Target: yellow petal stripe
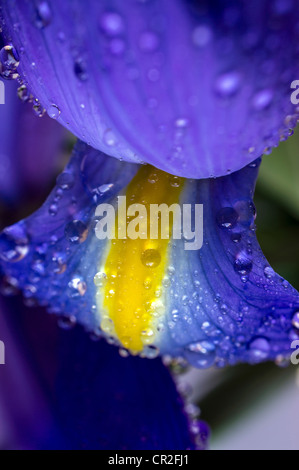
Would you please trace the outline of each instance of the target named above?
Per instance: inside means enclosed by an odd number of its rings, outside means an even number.
[[[102,261],[97,278],[101,282],[95,282],[98,286],[97,303],[101,318],[101,327],[108,334],[117,338],[124,348],[135,354],[141,353],[145,345],[151,345],[157,337],[157,331],[165,310],[164,299],[164,290],[168,283],[167,272],[170,239],[162,239],[161,226],[158,232],[158,239],[151,239],[150,204],[167,204],[168,207],[178,202],[183,186],[183,179],[173,176],[147,165],[143,165],[125,190],[126,202],[126,207],[132,204],[142,204],[145,208],[148,215],[143,226],[144,239],[120,238],[117,228],[115,239],[109,242],[106,253]],[[119,223],[120,215],[125,212],[125,207],[119,207],[116,217],[116,227],[121,227],[122,237],[137,214],[126,217],[123,225]],[[173,222],[172,213],[170,213],[168,230],[171,237]],[[140,231],[140,225],[135,229]]]

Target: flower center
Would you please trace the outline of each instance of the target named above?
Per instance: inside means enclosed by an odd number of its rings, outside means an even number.
[[[125,191],[125,201],[118,209],[115,222],[115,237],[109,244],[100,270],[103,274],[104,280],[99,288],[97,297],[99,310],[101,314],[101,327],[109,335],[118,339],[123,346],[133,354],[141,353],[146,345],[152,345],[157,339],[165,309],[165,288],[169,282],[166,273],[174,219],[174,213],[171,209],[172,204],[177,204],[183,187],[183,180],[149,166],[142,166]],[[168,216],[162,215],[163,207],[169,208]],[[155,207],[155,218],[147,216]],[[131,211],[127,212],[124,206],[127,202],[131,207]],[[134,238],[134,233],[138,233],[138,237]],[[153,226],[158,220],[158,226]]]

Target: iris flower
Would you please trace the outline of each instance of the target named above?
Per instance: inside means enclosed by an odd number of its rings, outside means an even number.
[[[129,363],[142,370],[143,359],[164,356],[183,359],[198,368],[280,360],[290,355],[292,340],[298,338],[299,316],[299,297],[297,291],[272,269],[263,255],[256,238],[253,196],[261,157],[292,134],[298,119],[299,111],[291,102],[291,83],[298,75],[299,4],[291,0],[211,0],[191,0],[35,1],[4,0],[1,7],[2,47],[1,53],[1,76],[18,80],[21,99],[33,102],[35,113],[41,116],[46,113],[79,138],[69,162],[43,206],[29,217],[5,229],[0,238],[1,268],[7,279],[23,291],[25,298],[37,302],[59,317],[64,326],[82,325],[87,332],[117,346],[122,356],[132,355],[142,357],[118,358],[118,371],[132,373]],[[185,250],[186,238],[152,239],[98,239],[95,230],[99,221],[95,211],[100,204],[110,204],[117,209],[120,195],[135,204],[203,204],[203,247],[198,250]],[[102,346],[85,355],[88,371],[97,354],[104,355],[106,377],[114,367]],[[159,360],[154,360],[151,374],[164,374]],[[171,446],[182,445],[173,440]]]

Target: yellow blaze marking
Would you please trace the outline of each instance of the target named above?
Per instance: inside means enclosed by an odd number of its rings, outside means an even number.
[[[166,284],[165,277],[168,260],[169,239],[161,239],[161,228],[160,226],[158,239],[150,239],[150,204],[167,204],[168,207],[175,203],[178,203],[183,184],[183,179],[173,176],[149,166],[142,166],[127,188],[126,193],[126,205],[141,204],[145,206],[147,213],[146,224],[147,230],[146,239],[117,238],[118,234],[117,230],[119,214],[116,217],[116,238],[109,243],[108,251],[103,262],[100,270],[104,273],[105,281],[99,289],[98,298],[102,321],[101,325],[104,331],[117,338],[124,347],[134,354],[141,352],[145,346],[153,343],[156,333],[155,327],[164,311],[163,296],[163,283]],[[173,222],[172,214],[170,211],[169,224],[169,233],[171,237]],[[126,229],[129,224],[139,214],[126,217]],[[119,207],[119,213],[123,210]]]

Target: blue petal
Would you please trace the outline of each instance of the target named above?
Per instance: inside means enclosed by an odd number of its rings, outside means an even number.
[[[5,104],[0,104],[0,197],[7,202],[15,203],[24,197],[28,198],[36,193],[41,193],[53,178],[55,167],[60,156],[60,150],[63,139],[66,133],[62,127],[48,117],[40,119],[32,112],[31,107],[22,103],[18,97],[16,82],[5,81],[3,82]]]
[[[81,449],[139,450],[152,449],[182,450],[206,447],[206,429],[204,423],[196,422],[198,428],[197,437],[191,434],[189,422],[183,408],[183,404],[168,371],[159,359],[152,361],[132,357],[122,358],[115,349],[102,342],[92,342],[81,329],[76,328],[70,332],[66,332],[61,336],[60,369],[57,386],[58,408],[60,417],[63,421],[63,431],[70,440],[72,448]]]
[[[18,70],[22,79],[50,114],[82,140],[112,156],[134,162],[145,161],[167,172],[191,178],[202,178],[224,175],[242,168],[287,137],[297,122],[298,110],[291,102],[291,83],[298,75],[298,29],[299,3],[291,0],[254,0],[247,2],[213,0],[207,4],[191,1],[155,0],[144,2],[114,0],[113,4],[98,0],[57,2],[53,0],[45,0],[21,2],[5,0],[2,4],[2,26],[6,44],[13,43],[20,58]]]
[[[111,159],[80,142],[67,169],[57,180],[57,186],[41,209],[30,217],[5,230],[0,237],[0,260],[6,275],[21,287],[26,298],[35,298],[59,316],[61,325],[67,327],[78,322],[97,335],[108,337],[109,341],[142,356],[155,357],[158,353],[173,356],[182,356],[197,367],[221,366],[241,361],[253,363],[268,360],[279,360],[290,354],[292,339],[297,338],[299,301],[298,293],[285,281],[271,269],[263,255],[256,239],[254,223],[255,211],[252,199],[259,161],[254,162],[243,170],[218,179],[182,181],[146,166],[141,167]],[[118,262],[120,269],[118,279],[125,279],[125,286],[118,287],[109,271],[113,244],[95,237],[95,208],[101,203],[116,204],[118,194],[127,194],[137,178],[137,188],[147,185],[149,201],[153,201],[161,189],[161,180],[167,195],[179,187],[180,204],[204,204],[203,247],[196,251],[185,250],[185,239],[168,240],[159,289],[144,284],[149,281],[140,267],[144,262],[144,251],[140,252],[140,258],[132,255],[135,248],[139,254],[140,244],[124,245],[133,248],[133,252],[120,251]],[[125,317],[123,313],[106,305],[106,298],[125,296],[124,288],[133,290],[124,307],[129,317]],[[146,302],[146,291],[154,290],[155,301]],[[152,279],[158,278],[153,263],[147,273]],[[100,287],[99,276],[108,278],[108,284]],[[135,313],[134,296],[142,302]],[[125,339],[119,332],[129,330],[131,336]],[[134,340],[142,342],[142,349],[132,345]],[[138,175],[147,174],[144,182]]]
[[[188,416],[184,409],[184,403],[179,395],[168,371],[159,360],[143,362],[138,358],[121,358],[118,352],[104,343],[94,342],[79,327],[67,332],[60,329],[50,316],[45,316],[42,308],[29,311],[17,296],[10,299],[0,299],[0,315],[1,339],[4,343],[6,364],[1,366],[1,382],[0,405],[6,410],[1,422],[0,448],[5,449],[142,449],[170,449],[205,448],[207,444],[206,424]]]
[[[41,312],[31,312],[30,317],[21,301],[17,298],[9,301],[0,296],[0,339],[4,342],[5,364],[1,366],[1,390],[0,394],[1,416],[1,427],[0,446],[2,450],[23,449],[35,450],[49,448],[63,448],[66,444],[58,427],[53,411],[53,398],[49,399],[50,392],[45,390],[45,376],[49,376],[49,371],[52,371],[55,355],[53,351],[45,353],[45,344],[52,344],[53,330],[45,315],[39,317],[44,319],[43,323],[36,320]],[[36,348],[37,336],[40,342],[38,348]],[[24,315],[26,315],[25,326],[23,323]],[[39,368],[42,362],[45,368]],[[4,288],[1,279],[1,290]]]

